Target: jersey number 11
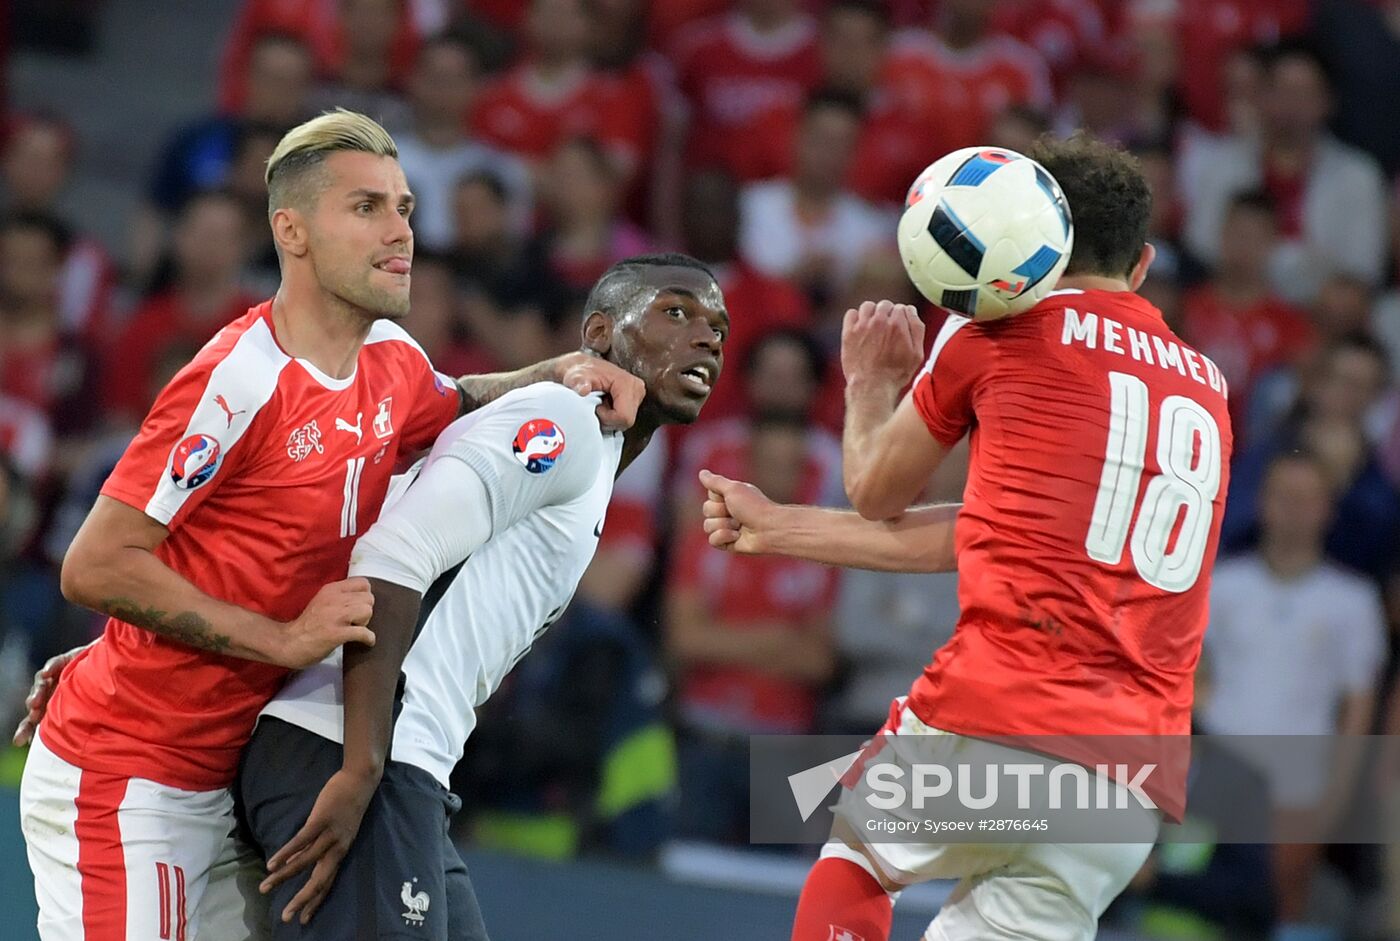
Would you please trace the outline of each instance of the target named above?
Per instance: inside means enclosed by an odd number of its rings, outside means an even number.
[[[1213,502],[1221,485],[1221,435],[1214,417],[1200,404],[1181,394],[1165,397],[1157,414],[1157,463],[1161,471],[1147,482],[1135,524],[1133,518],[1145,464],[1151,409],[1147,384],[1134,375],[1110,372],[1111,416],[1104,464],[1085,546],[1090,558],[1109,565],[1118,565],[1131,534],[1131,552],[1135,568],[1146,583],[1165,591],[1179,593],[1190,589],[1199,577],[1213,521]]]

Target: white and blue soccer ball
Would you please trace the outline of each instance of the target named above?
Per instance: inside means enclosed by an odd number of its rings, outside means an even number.
[[[933,303],[952,311],[985,321],[1029,310],[1052,290],[1067,265],[1073,245],[1073,221],[1068,204],[1056,180],[1039,163],[1011,150],[976,146],[949,153],[926,168],[910,188],[898,229],[898,245],[905,268],[917,289]]]

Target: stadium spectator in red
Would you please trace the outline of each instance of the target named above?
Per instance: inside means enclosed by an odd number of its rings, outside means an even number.
[[[1276,456],[1300,449],[1309,452],[1326,473],[1336,500],[1325,539],[1328,557],[1354,570],[1380,579],[1400,555],[1400,494],[1384,473],[1377,450],[1369,441],[1365,421],[1386,388],[1390,370],[1382,347],[1366,335],[1356,335],[1332,342],[1303,375],[1301,391],[1295,408],[1272,433],[1259,436],[1234,462],[1221,539],[1223,548],[1228,551],[1250,548],[1260,536],[1263,521],[1261,493],[1269,466]]]
[[[536,163],[549,159],[564,141],[584,135],[600,140],[625,173],[631,173],[646,148],[637,136],[641,123],[635,117],[637,103],[622,99],[622,85],[593,67],[589,59],[592,40],[592,19],[582,0],[533,0],[524,27],[524,55],[512,69],[488,83],[479,95],[471,117],[471,126],[481,139]]]
[[[837,92],[818,92],[808,99],[797,136],[791,178],[751,183],[742,191],[739,248],[746,261],[764,274],[791,279],[813,298],[825,298],[844,287],[860,257],[873,246],[893,243],[895,224],[893,211],[883,212],[848,191],[844,186],[860,133],[861,112],[858,100]]]
[[[409,70],[396,61],[397,43],[405,0],[339,0],[337,8],[343,53],[329,67],[322,70],[322,81],[311,93],[312,110],[318,112],[340,107],[373,116],[392,133],[397,133],[410,125],[409,109],[401,94]]]
[[[1225,218],[1218,261],[1213,278],[1186,294],[1184,299],[1185,337],[1220,367],[1230,385],[1230,408],[1237,441],[1242,444],[1250,439],[1249,403],[1255,382],[1272,369],[1297,366],[1315,348],[1316,336],[1305,312],[1283,301],[1272,290],[1268,276],[1268,264],[1278,237],[1274,203],[1267,193],[1256,191],[1235,196]]]
[[[601,144],[589,138],[574,138],[561,145],[548,164],[548,171],[541,180],[540,196],[545,224],[541,241],[551,269],[557,278],[571,288],[585,291],[613,262],[650,251],[649,235],[620,216],[621,174]]]
[[[812,732],[815,724],[820,693],[836,666],[830,614],[838,586],[838,571],[821,565],[776,557],[745,557],[712,551],[699,525],[684,528],[673,556],[666,607],[666,650],[676,668],[681,722],[679,836],[725,842],[747,842],[749,814],[747,756],[751,734]],[[809,431],[798,418],[757,421],[748,440],[722,466],[737,473],[753,474],[756,483],[785,503],[818,496],[822,473],[807,456]]]
[[[250,64],[259,39],[271,32],[297,37],[313,54],[316,71],[324,76],[339,76],[348,65],[356,71],[370,68],[370,64],[350,63],[362,39],[352,35],[355,30],[374,23],[356,17],[361,12],[373,15],[369,9],[359,5],[365,0],[245,0],[228,41],[220,71],[219,106],[224,113],[241,113],[251,97]],[[399,79],[406,75],[414,59],[421,37],[438,25],[425,18],[431,14],[426,5],[408,0],[392,0],[394,24],[388,50],[388,72]]]
[[[1039,53],[1010,36],[995,34],[991,20],[994,4],[981,0],[946,0],[938,5],[931,29],[907,29],[896,34],[887,74],[904,107],[928,116],[931,122],[948,122],[964,136],[944,142],[949,149],[980,144],[997,115],[1010,105],[1029,105],[1042,111],[1050,108],[1052,93],[1049,71]]]
[[[1108,38],[1103,12],[1094,0],[1013,0],[993,4],[993,31],[1014,37],[1040,54],[1051,72],[1057,91],[1063,92],[1068,80],[1082,63],[1085,57],[1093,54],[1096,48]]]
[[[811,309],[805,296],[786,280],[761,273],[738,255],[739,195],[735,181],[721,170],[695,172],[687,181],[682,217],[684,251],[709,265],[724,293],[733,324],[724,348],[727,362],[744,363],[753,344],[770,331],[779,328],[805,329],[811,322]],[[732,416],[745,409],[743,385],[730,378],[717,384],[707,403],[702,423]]]
[[[1104,42],[1085,52],[1075,70],[1067,79],[1061,108],[1056,121],[1059,136],[1066,136],[1081,129],[1100,139],[1122,146],[1145,136],[1146,129],[1140,125],[1141,64],[1133,50],[1123,42]]]
[[[731,13],[694,25],[681,33],[671,54],[679,87],[689,105],[690,121],[686,157],[690,167],[721,166],[742,182],[762,178],[763,168],[750,166],[753,135],[762,134],[764,118],[778,108],[798,106],[819,83],[823,69],[816,24],[800,7],[798,0],[740,0]]]
[[[1179,85],[1182,101],[1189,117],[1211,132],[1222,132],[1233,127],[1229,112],[1230,96],[1223,93],[1229,84],[1228,73],[1232,54],[1247,47],[1276,42],[1283,38],[1298,35],[1308,23],[1308,0],[1180,0],[1175,17],[1179,40],[1181,61],[1188,66],[1180,70]]]
[[[888,68],[891,28],[888,11],[876,0],[835,0],[822,19],[821,46],[823,66],[822,87],[849,95],[862,103],[862,121],[855,153],[845,182],[854,193],[873,204],[902,204],[911,183],[934,155],[947,151],[944,141],[960,139],[968,132],[956,130],[956,115],[936,121],[910,107],[894,92]],[[803,102],[788,102],[775,109],[760,123],[755,134],[729,145],[736,159],[744,158],[744,176],[753,179],[791,174],[795,139],[803,112]]]
[[[1233,193],[1262,186],[1275,201],[1281,239],[1271,261],[1271,278],[1275,291],[1293,302],[1310,303],[1328,275],[1339,270],[1378,284],[1383,271],[1386,241],[1386,188],[1378,164],[1366,154],[1337,140],[1325,129],[1332,105],[1327,75],[1317,57],[1306,46],[1292,45],[1273,49],[1267,57],[1258,141],[1235,134],[1212,149],[1208,160],[1191,168],[1199,175],[1187,191],[1186,241],[1189,248],[1206,264],[1215,264],[1220,252],[1223,221]]]
[[[72,174],[76,148],[73,130],[60,118],[50,114],[19,115],[10,123],[0,155],[0,192],[7,210],[65,216],[61,204]],[[103,331],[116,275],[108,250],[98,240],[76,233],[67,251],[60,271],[58,304],[64,330],[93,340]]]
[[[682,107],[674,82],[673,68],[661,54],[646,47],[647,25],[653,4],[643,0],[590,0],[588,8],[591,16],[590,56],[594,65],[613,80],[618,101],[626,105],[625,112],[616,117],[633,121],[633,126],[626,134],[638,144],[639,172],[644,175],[660,141],[660,130],[665,119]]]
[[[411,128],[395,136],[401,164],[416,199],[413,221],[416,245],[434,250],[448,250],[454,237],[453,196],[458,180],[471,173],[488,172],[508,188],[511,207],[511,227],[520,234],[528,224],[531,197],[529,172],[522,160],[473,139],[465,132],[464,121],[477,90],[479,64],[475,52],[466,42],[448,35],[424,43],[407,83],[412,120]]]
[[[549,321],[550,312],[559,306],[565,290],[550,273],[542,244],[513,233],[509,216],[509,195],[503,183],[489,173],[481,172],[465,176],[456,186],[453,205],[455,238],[450,258],[460,288],[464,341],[503,369],[513,369],[534,362],[535,353],[553,348],[554,339]]]
[[[826,354],[809,334],[793,328],[777,328],[760,337],[737,362],[745,412],[695,426],[685,438],[674,478],[678,486],[677,514],[694,525],[684,526],[678,531],[701,528],[696,482],[699,470],[743,463],[758,424],[769,419],[789,420],[808,426],[802,459],[811,476],[810,490],[816,503],[832,506],[843,502],[840,441],[827,430],[810,424],[819,384],[827,368]]]
[[[0,222],[0,395],[16,398],[45,414],[60,438],[81,433],[94,425],[100,413],[93,400],[94,363],[91,343],[65,329],[59,305],[62,264],[73,243],[67,227],[51,216],[35,213],[17,213]]]
[[[181,213],[174,230],[167,283],[157,288],[133,313],[119,331],[104,361],[104,405],[128,418],[138,417],[149,401],[143,378],[151,373],[165,346],[180,342],[202,345],[228,322],[244,314],[258,299],[243,289],[240,279],[247,259],[248,237],[243,213],[236,199],[224,191],[212,191],[192,197]]]

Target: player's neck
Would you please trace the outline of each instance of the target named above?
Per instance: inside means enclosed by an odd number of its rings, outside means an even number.
[[[1126,279],[1095,275],[1074,275],[1061,278],[1056,286],[1056,290],[1068,290],[1122,292],[1131,292],[1131,287]]]
[[[659,426],[659,420],[653,416],[646,414],[644,405],[634,424],[624,433],[622,453],[616,475],[620,476],[626,469],[642,452],[646,448]]]
[[[1261,543],[1259,551],[1261,557],[1270,571],[1281,580],[1290,581],[1305,575],[1316,567],[1322,561],[1322,552],[1319,546],[1296,543],[1286,543],[1276,540],[1265,539]]]
[[[285,284],[275,298],[272,307],[272,322],[277,342],[289,356],[307,361],[331,378],[344,379],[353,374],[360,351],[372,325],[371,321],[342,302],[320,296],[311,299],[289,298]]]

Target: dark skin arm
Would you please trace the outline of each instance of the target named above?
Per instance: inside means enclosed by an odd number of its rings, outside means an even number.
[[[411,645],[423,597],[415,590],[372,577],[368,580],[375,599],[374,615],[368,626],[377,641],[372,647],[357,643],[347,644],[343,651],[344,754],[342,767],[326,784],[303,828],[268,860],[269,875],[260,886],[263,893],[312,866],[311,876],[280,915],[288,923],[299,914],[302,925],[308,923],[331,888],[339,866],[352,845],[383,772],[392,736],[394,696],[400,671]]]

